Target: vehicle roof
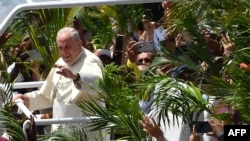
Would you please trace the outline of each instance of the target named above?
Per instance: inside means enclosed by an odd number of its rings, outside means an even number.
[[[174,1],[172,0],[1,0],[0,3],[0,14],[1,12],[0,21],[0,36],[2,35],[7,28],[18,13],[25,10],[43,9],[45,8],[49,9],[50,8],[64,8],[78,6],[85,6],[85,7],[101,5],[109,5],[126,4],[130,4],[149,3],[153,3],[167,1]]]

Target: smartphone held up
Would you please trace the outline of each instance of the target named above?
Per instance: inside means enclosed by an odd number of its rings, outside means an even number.
[[[197,121],[195,124],[195,129],[197,133],[205,133],[212,132],[212,129],[210,125],[207,121]]]
[[[150,42],[146,41],[144,42],[140,42],[140,43],[137,47],[137,51],[140,52],[154,51],[154,45],[152,41]]]

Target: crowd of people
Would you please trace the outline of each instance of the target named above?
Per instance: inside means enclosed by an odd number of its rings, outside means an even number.
[[[57,32],[56,39],[57,47],[60,57],[55,63],[48,74],[43,85],[40,89],[31,89],[14,90],[13,101],[17,99],[22,99],[27,107],[33,111],[44,109],[52,107],[50,115],[45,114],[46,118],[80,117],[85,116],[76,105],[77,102],[84,101],[89,101],[93,98],[101,99],[93,88],[99,89],[95,84],[95,81],[102,78],[102,70],[105,66],[115,62],[114,57],[116,50],[106,49],[94,49],[92,45],[88,45],[85,40],[87,31],[83,30],[83,26],[76,17],[73,20],[73,27],[64,27]],[[165,58],[168,56],[162,56],[163,50],[167,49],[179,55],[189,47],[198,43],[194,42],[191,36],[184,30],[175,36],[175,40],[169,40],[166,30],[163,25],[165,19],[163,17],[158,21],[149,21],[146,15],[143,15],[141,23],[144,27],[142,32],[135,31],[134,36],[132,41],[124,39],[122,45],[125,50],[122,50],[126,60],[124,64],[129,69],[133,71],[137,79],[152,65],[157,55]],[[147,98],[139,101],[138,105],[141,109],[143,114],[140,123],[144,131],[158,141],[173,141],[182,140],[197,141],[204,140],[209,141],[215,139],[223,141],[224,134],[223,123],[217,119],[209,117],[210,115],[204,114],[205,118],[199,120],[207,120],[213,131],[205,136],[196,132],[195,126],[191,129],[185,125],[176,125],[175,120],[170,118],[168,125],[163,125],[161,121],[155,120],[158,118],[156,112],[158,109],[154,102],[155,96],[157,93],[157,87],[155,90],[149,93]],[[0,51],[0,69],[8,68],[7,70],[10,76],[11,82],[39,81],[41,78],[41,72],[38,68],[37,63],[30,63],[28,68],[21,63],[14,62],[8,66],[5,62],[2,54]],[[204,31],[201,31],[201,36],[203,36],[206,43],[210,50],[208,51],[217,56],[213,58],[219,63],[218,66],[220,68],[222,64],[215,59],[217,57],[230,57],[233,51],[234,44],[229,40],[230,38],[228,34],[221,34],[220,42],[214,39]],[[173,71],[170,71],[170,77],[187,81],[197,84],[198,76],[192,75],[195,71],[187,66],[174,66],[177,68]],[[9,49],[12,54],[21,61],[26,61],[30,56],[26,53],[34,49],[29,37],[24,37],[20,48],[13,49]],[[105,134],[105,130],[95,131],[89,131],[88,124],[74,125],[85,130],[87,139],[101,139],[110,140],[110,136]],[[52,124],[51,132],[57,131],[61,129],[68,130],[73,126],[64,124]],[[3,35],[0,40],[0,44],[4,44],[10,35]],[[210,102],[215,106],[221,104],[220,101],[215,100]],[[169,10],[170,4],[165,2],[165,12]],[[246,64],[241,64],[241,67],[250,70]],[[200,63],[202,69],[205,69],[204,64]],[[182,121],[184,117],[178,117],[179,121]],[[98,103],[105,108],[105,103],[100,103]],[[168,91],[165,93],[170,93],[174,95],[173,91]],[[163,71],[168,73],[171,68]],[[223,49],[219,49],[220,44],[222,44]],[[172,116],[173,112],[169,112],[168,115]],[[219,115],[220,109],[216,109]],[[186,85],[181,83],[184,87]]]

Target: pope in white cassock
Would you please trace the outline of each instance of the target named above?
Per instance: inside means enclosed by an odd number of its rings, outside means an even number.
[[[54,119],[62,118],[67,117],[77,117],[84,116],[80,109],[75,104],[81,100],[89,101],[91,97],[98,98],[98,95],[93,88],[97,88],[94,83],[97,79],[102,77],[102,73],[101,70],[102,64],[99,58],[91,52],[86,49],[82,47],[82,41],[80,40],[78,32],[74,28],[68,27],[63,27],[57,34],[56,41],[60,57],[56,62],[46,79],[44,84],[39,91],[34,91],[24,94],[16,94],[13,98],[14,100],[18,98],[23,99],[25,104],[32,110],[45,109],[43,108],[53,107],[53,113],[52,115]],[[84,128],[87,135],[87,140],[101,140],[104,136],[103,131],[87,131],[86,124],[80,124]],[[60,126],[64,129],[69,129],[70,126],[65,124],[53,124],[51,132],[56,131]],[[104,107],[104,103],[99,103],[102,104]]]

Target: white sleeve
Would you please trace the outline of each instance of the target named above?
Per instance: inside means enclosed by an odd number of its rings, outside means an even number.
[[[52,107],[52,103],[50,103],[50,102],[47,98],[42,95],[41,95],[39,90],[35,91],[33,91],[25,94],[29,97],[29,109],[32,111],[37,110],[44,109]]]
[[[7,72],[8,73],[10,74],[14,68],[15,67],[15,63],[12,63],[9,67],[8,65]]]

